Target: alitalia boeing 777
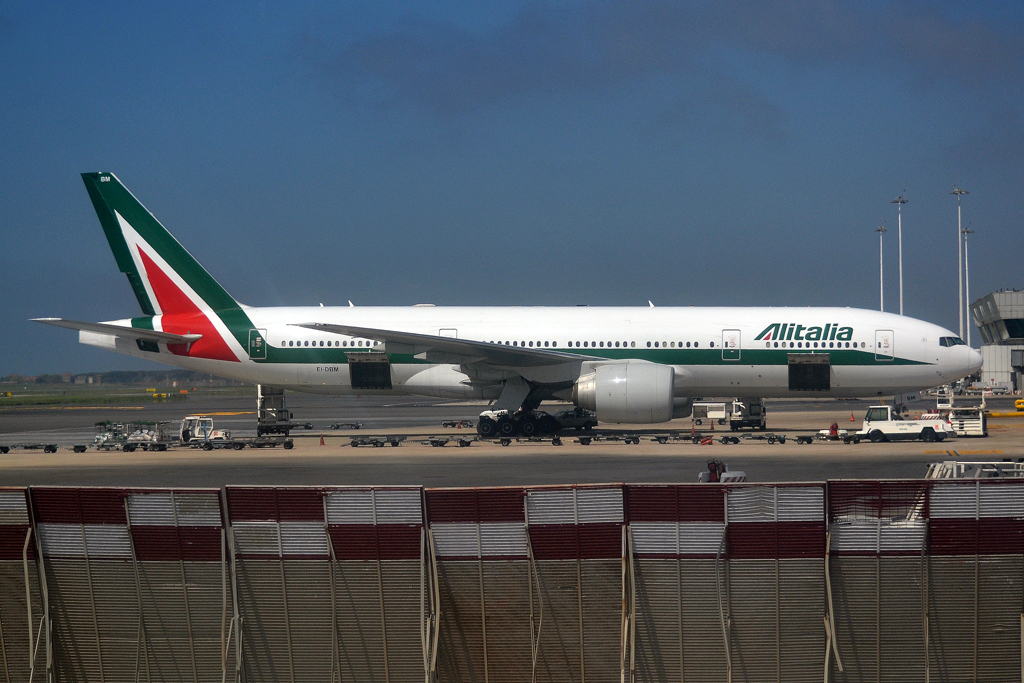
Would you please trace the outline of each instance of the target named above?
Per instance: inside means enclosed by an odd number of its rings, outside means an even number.
[[[979,370],[982,356],[945,328],[905,316],[852,308],[656,307],[253,307],[238,303],[111,173],[84,173],[83,179],[119,268],[127,276],[143,315],[99,324],[47,317],[38,321],[78,330],[80,343],[233,379],[315,393],[377,395],[409,394],[445,398],[495,400],[495,410],[507,410],[514,419],[526,420],[543,399],[563,399],[596,411],[600,421],[619,423],[657,423],[689,415],[692,397],[824,397],[887,396],[949,383]]]

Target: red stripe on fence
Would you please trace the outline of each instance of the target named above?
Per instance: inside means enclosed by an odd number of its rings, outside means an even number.
[[[112,524],[127,525],[127,520],[123,501],[127,495],[124,489],[82,488],[34,488],[30,489],[36,523]]]
[[[233,521],[279,521],[276,491],[270,487],[228,487],[226,491],[227,497],[228,517]]]
[[[540,560],[590,559],[605,559],[622,558],[622,525],[618,523],[598,523],[579,525],[531,525],[528,530],[535,559]]]
[[[692,521],[724,522],[725,517],[724,488],[718,486],[696,485],[656,486],[628,485],[625,488],[625,505],[628,520],[649,522]]]
[[[323,493],[320,489],[312,488],[277,488],[277,492],[280,521],[324,521]]]
[[[0,525],[0,560],[16,560],[21,561],[23,558],[23,551],[28,525]],[[36,556],[34,538],[29,542],[28,554],[28,558],[34,560]]]
[[[521,488],[482,488],[478,489],[426,489],[427,519],[432,523],[489,522],[525,522],[524,500],[525,490]]]
[[[222,561],[221,534],[220,527],[135,526],[131,528],[136,557],[140,561]]]
[[[472,489],[465,489],[445,490],[431,489],[426,491],[427,520],[431,523],[472,522],[479,521],[476,490]]]
[[[812,558],[825,557],[825,522],[790,522],[768,523],[745,522],[729,524],[727,545],[729,557],[733,559],[776,559]]]
[[[1021,554],[1024,550],[1024,520],[1013,518],[982,518],[977,520],[966,518],[937,518],[931,520],[929,526],[929,553],[933,555],[976,555]]]
[[[921,517],[929,517],[927,493],[931,484],[927,482],[899,481],[836,481],[827,483],[828,511],[830,520],[847,517],[889,518],[904,517],[913,510],[917,511]]]
[[[330,525],[329,533],[335,556],[339,560],[402,560],[419,559],[421,555],[421,527],[412,525],[345,525]]]

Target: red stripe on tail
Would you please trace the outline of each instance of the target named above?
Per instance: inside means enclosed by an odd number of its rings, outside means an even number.
[[[162,322],[163,331],[178,334],[201,334],[203,338],[190,345],[168,345],[168,350],[176,355],[235,362],[239,360],[222,337],[208,317],[192,301],[155,263],[140,247],[139,252],[155,296],[163,313]]]

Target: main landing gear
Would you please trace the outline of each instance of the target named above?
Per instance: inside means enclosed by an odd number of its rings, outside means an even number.
[[[535,410],[522,410],[514,412],[507,410],[498,410],[481,412],[477,427],[478,435],[482,438],[506,438],[518,436],[532,437],[557,433],[561,429],[558,421],[551,415],[543,411]]]

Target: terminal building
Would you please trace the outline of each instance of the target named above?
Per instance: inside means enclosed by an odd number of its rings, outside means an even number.
[[[1022,378],[1024,371],[1024,290],[1003,290],[988,294],[971,304],[971,314],[984,342],[980,349],[983,357],[983,365],[980,385],[991,387],[998,391],[1001,387],[1014,392],[1020,391],[1024,385]]]

